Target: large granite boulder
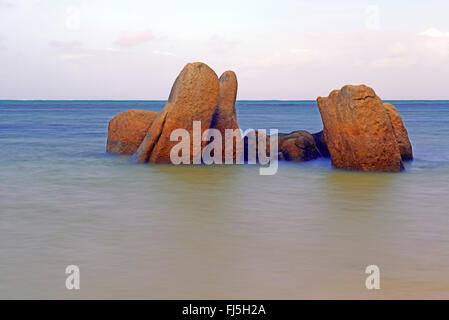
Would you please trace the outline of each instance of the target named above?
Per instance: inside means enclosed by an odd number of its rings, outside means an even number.
[[[216,108],[211,125],[211,129],[216,129],[220,131],[222,136],[222,140],[223,152],[222,150],[223,159],[225,159],[225,146],[233,144],[234,145],[232,159],[236,159],[237,155],[240,155],[242,151],[241,142],[241,136],[240,131],[236,131],[236,137],[230,136],[226,136],[226,129],[238,130],[239,128],[237,121],[236,109],[235,104],[237,93],[238,84],[236,74],[232,71],[225,71],[219,79],[219,87],[217,107]]]
[[[404,161],[413,159],[413,155],[412,146],[408,136],[408,132],[403,123],[402,118],[398,113],[395,106],[389,103],[385,103],[383,104],[390,118],[395,136],[398,143],[401,156]]]
[[[132,158],[134,161],[141,162],[164,163],[171,163],[170,158],[170,152],[173,146],[177,144],[177,141],[170,141],[170,136],[173,130],[180,128],[187,130],[191,136],[190,162],[193,163],[194,152],[197,159],[207,142],[202,141],[200,148],[193,148],[193,121],[201,121],[201,134],[206,130],[210,128],[213,116],[217,106],[218,100],[219,83],[218,78],[214,71],[204,63],[197,62],[187,64],[178,76],[171,90],[167,103],[148,131],[142,143]]]
[[[308,132],[304,130],[299,130],[293,132],[289,134],[279,134],[278,137],[279,151],[280,149],[279,159],[289,161],[300,162],[312,160],[318,158],[320,155],[316,147],[315,141],[313,136]]]
[[[318,97],[317,101],[324,127],[324,136],[331,158],[332,164],[338,168],[367,171],[382,171],[399,172],[403,167],[400,151],[390,118],[380,98],[375,94],[374,90],[364,85],[356,86],[348,85],[339,90],[333,90],[327,98]]]
[[[137,150],[144,138],[149,128],[158,114],[157,112],[142,110],[131,109],[123,112],[115,116],[109,123],[108,129],[107,152],[118,154],[124,154],[131,155]]]
[[[225,129],[238,129],[239,127],[237,122],[236,109],[235,104],[238,84],[236,74],[232,71],[225,71],[219,79],[219,84],[218,101],[213,120],[211,127],[220,130],[224,137]]]

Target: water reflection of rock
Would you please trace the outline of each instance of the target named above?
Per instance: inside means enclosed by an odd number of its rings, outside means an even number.
[[[321,220],[325,229],[319,237],[324,238],[334,257],[336,265],[340,264],[341,268],[350,268],[354,273],[363,272],[363,268],[370,264],[374,263],[380,266],[391,266],[394,262],[395,256],[391,254],[390,249],[395,247],[395,236],[401,227],[396,216],[401,212],[397,201],[400,194],[397,182],[401,178],[401,174],[352,172],[336,170],[331,170],[324,176],[322,181],[323,197],[325,204]]]
[[[163,176],[164,182],[160,187],[160,190],[171,195],[172,201],[169,205],[173,205],[178,202],[186,211],[186,206],[190,206],[195,210],[197,214],[204,210],[206,214],[214,214],[210,211],[218,211],[223,204],[229,204],[230,198],[234,195],[232,191],[238,183],[242,183],[239,181],[241,166],[217,165],[210,166],[204,165],[181,165],[177,166],[169,165],[158,165],[153,167],[157,173]]]
[[[388,200],[395,196],[393,191],[395,187],[395,181],[399,179],[399,175],[388,173],[374,173],[354,172],[339,170],[331,170],[324,175],[323,182],[323,190],[327,196],[330,208],[334,211],[339,210],[345,212],[361,211],[361,213],[372,210],[380,210]]]
[[[165,179],[159,189],[168,196],[164,209],[167,221],[163,235],[165,247],[171,248],[169,252],[162,253],[158,259],[163,259],[166,268],[164,272],[165,282],[177,287],[177,296],[200,298],[202,291],[212,297],[220,298],[220,292],[217,287],[228,291],[233,289],[226,286],[233,282],[228,280],[222,283],[220,279],[226,278],[235,265],[234,257],[239,246],[239,239],[232,235],[236,231],[232,228],[235,217],[237,197],[242,197],[238,186],[244,184],[244,176],[240,170],[248,170],[242,166],[226,166],[186,165],[182,166],[164,165],[157,165],[152,167]],[[196,296],[191,296],[192,288],[195,288]]]
[[[163,178],[163,183],[159,186],[161,192],[167,195],[164,210],[167,215],[171,217],[176,228],[190,234],[195,238],[204,233],[208,233],[206,229],[218,231],[226,224],[236,210],[236,198],[244,196],[240,194],[239,185],[243,184],[241,170],[246,170],[241,166],[233,166],[225,165],[217,166],[195,165],[182,165],[178,166],[168,165],[157,165],[155,168]],[[211,241],[215,237],[212,231],[211,234],[206,234],[210,239],[204,238],[206,242]],[[182,235],[178,234],[175,238]]]
[[[325,205],[328,207],[325,213],[327,217],[326,221],[330,221],[329,228],[336,229],[336,232],[343,233],[354,236],[354,241],[362,241],[370,237],[377,238],[388,228],[391,221],[395,219],[395,214],[400,194],[395,183],[401,178],[399,174],[381,173],[350,172],[341,170],[331,170],[324,176],[322,188],[324,192]]]

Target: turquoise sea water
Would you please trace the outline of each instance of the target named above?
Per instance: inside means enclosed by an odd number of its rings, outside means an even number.
[[[281,163],[277,175],[260,177],[257,166],[194,166],[138,165],[129,163],[128,157],[108,155],[105,151],[108,121],[119,112],[132,108],[161,111],[164,101],[0,101],[0,298],[268,298],[449,298],[449,101],[393,101],[404,120],[414,149],[415,161],[406,164],[406,171],[400,174],[355,173],[332,169],[329,160],[321,159],[305,163]],[[274,128],[284,132],[301,129],[316,132],[323,128],[315,101],[239,101],[237,107],[239,124],[243,128]],[[79,265],[81,272],[81,291],[68,291],[65,287],[65,267],[71,264]],[[381,290],[373,292],[365,288],[365,267],[372,264],[378,265],[381,272]]]

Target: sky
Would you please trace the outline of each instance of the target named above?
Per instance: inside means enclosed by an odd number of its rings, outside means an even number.
[[[238,99],[273,99],[290,100],[315,99],[347,84],[365,84],[372,87],[382,99],[449,99],[449,0],[407,1],[301,1],[229,0],[225,1],[123,0],[0,0],[0,99],[95,99],[146,100],[167,99],[173,82],[186,63],[200,61],[209,65],[218,75],[227,70],[235,70],[239,83]]]

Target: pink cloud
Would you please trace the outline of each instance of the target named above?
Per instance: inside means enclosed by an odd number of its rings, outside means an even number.
[[[147,42],[153,39],[154,37],[151,31],[140,31],[136,32],[122,32],[114,43],[119,46],[124,47],[129,47],[139,45],[143,43]]]

